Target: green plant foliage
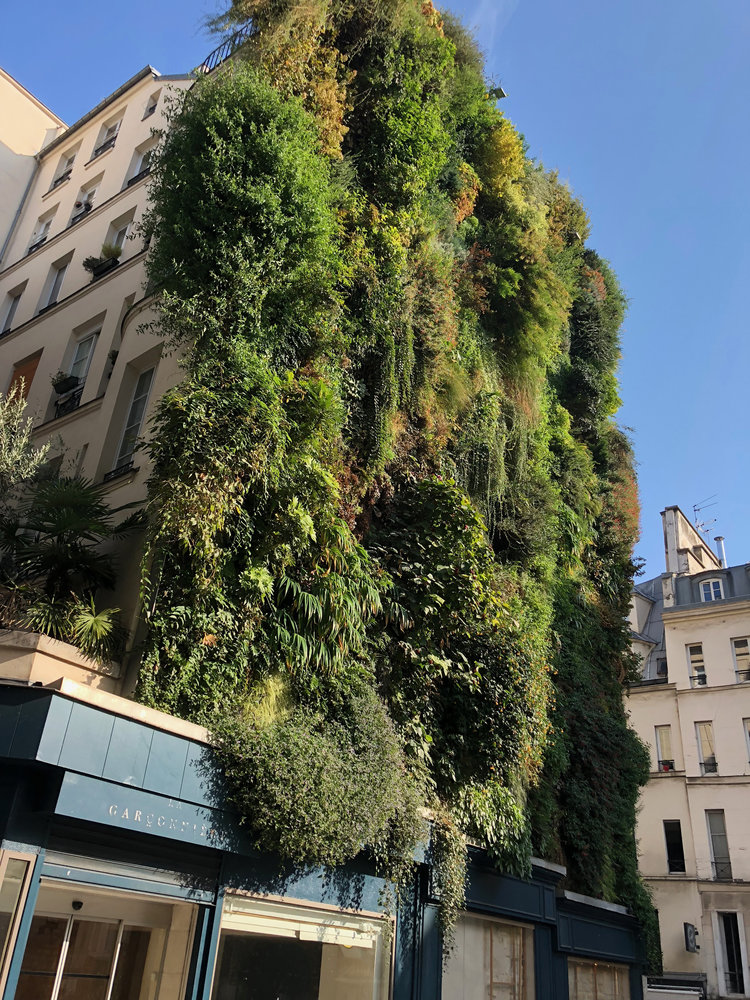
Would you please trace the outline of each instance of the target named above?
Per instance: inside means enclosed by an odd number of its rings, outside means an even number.
[[[77,645],[86,656],[105,663],[118,657],[124,646],[126,633],[117,620],[118,608],[97,609],[93,600],[98,590],[111,588],[115,581],[115,567],[112,555],[102,548],[103,543],[123,536],[140,524],[139,514],[131,514],[117,522],[118,517],[129,507],[113,509],[106,503],[106,490],[82,478],[62,478],[27,482],[15,503],[0,514],[0,550],[5,556],[0,575],[0,615],[5,626],[30,629]]]
[[[6,504],[11,490],[23,482],[31,480],[37,474],[49,451],[49,445],[38,448],[31,444],[32,418],[26,416],[26,402],[24,396],[24,383],[21,379],[8,394],[0,394],[0,490]]]
[[[152,429],[148,543],[143,589],[148,634],[139,691],[145,701],[212,727],[235,803],[257,844],[299,864],[341,864],[369,844],[384,874],[398,885],[410,863],[419,801],[433,812],[432,850],[446,946],[463,899],[467,835],[482,840],[505,871],[527,872],[532,849],[567,863],[569,887],[627,902],[653,927],[653,913],[637,878],[632,831],[643,757],[621,709],[621,684],[631,670],[625,617],[638,515],[630,446],[616,426],[618,333],[626,304],[610,266],[587,247],[586,211],[555,175],[528,160],[521,135],[498,109],[477,48],[465,29],[424,0],[237,0],[214,24],[250,26],[250,38],[231,65],[196,84],[175,111],[153,168],[150,277],[160,296],[159,329],[180,352],[185,378],[161,399]]]

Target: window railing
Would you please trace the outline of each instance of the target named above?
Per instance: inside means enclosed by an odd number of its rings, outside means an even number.
[[[134,462],[131,458],[131,460],[116,467],[103,475],[103,482],[108,482],[126,474],[134,469]]]
[[[715,757],[708,758],[701,762],[701,772],[703,775],[712,774],[718,774],[718,762]]]
[[[47,236],[45,235],[38,239],[30,245],[27,251],[27,255],[31,254],[42,246],[47,240]]]
[[[732,869],[730,859],[712,860],[712,872],[714,880],[719,881],[732,881]]]
[[[82,220],[86,215],[90,213],[93,207],[92,203],[88,202],[85,202],[82,208],[75,214],[72,217],[69,225],[72,226]]]
[[[690,676],[691,687],[706,686],[707,682],[705,673],[701,672]]]
[[[80,387],[55,403],[55,419],[62,417],[74,411],[80,407],[81,399],[84,386]]]
[[[108,139],[95,149],[90,160],[94,160],[108,150],[115,146],[117,138],[117,133]]]
[[[674,771],[675,767],[674,760],[668,759],[658,760],[658,770],[660,771],[667,772]]]
[[[738,669],[736,672],[738,682],[746,682],[750,681],[750,669]]]
[[[52,191],[70,178],[72,172],[72,168],[68,168],[68,169],[54,179],[49,190]]]
[[[143,178],[150,174],[150,167],[146,167],[135,175],[127,181],[127,188],[135,184]]]

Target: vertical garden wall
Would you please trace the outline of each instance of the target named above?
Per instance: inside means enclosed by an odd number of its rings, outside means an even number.
[[[586,212],[564,184],[526,156],[522,137],[500,111],[474,41],[458,23],[419,0],[237,0],[215,27],[250,26],[250,37],[231,64],[197,83],[174,113],[153,170],[150,279],[160,291],[160,329],[183,358],[184,378],[159,404],[151,441],[150,534],[143,588],[149,630],[140,684],[143,701],[211,726],[240,808],[258,843],[298,863],[340,863],[368,844],[385,872],[398,882],[429,808],[446,928],[462,899],[463,834],[482,839],[505,869],[524,872],[532,852],[567,864],[569,887],[631,905],[652,929],[656,919],[636,875],[633,810],[648,760],[622,713],[621,686],[631,669],[626,622],[638,501],[629,444],[616,424],[618,336],[626,301],[609,266],[589,245]]]

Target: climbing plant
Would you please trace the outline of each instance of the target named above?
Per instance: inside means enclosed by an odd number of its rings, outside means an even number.
[[[499,109],[472,36],[427,0],[237,0],[213,23],[220,31],[248,25],[248,39],[229,64],[195,84],[175,110],[152,167],[150,281],[159,294],[158,328],[181,357],[182,380],[159,400],[150,442],[149,535],[142,582],[147,634],[139,691],[143,701],[211,726],[235,805],[258,845],[297,863],[342,864],[367,844],[382,874],[399,884],[429,815],[446,942],[463,898],[466,835],[480,839],[504,869],[527,872],[532,850],[567,863],[569,886],[631,904],[653,928],[653,914],[637,876],[632,834],[644,756],[621,711],[621,685],[630,670],[625,616],[638,511],[632,456],[616,424],[618,335],[626,303],[610,266],[589,247],[585,210],[555,175],[529,160],[520,134]]]

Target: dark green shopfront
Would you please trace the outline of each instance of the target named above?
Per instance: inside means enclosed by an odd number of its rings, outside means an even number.
[[[395,920],[384,917],[378,901],[382,886],[366,862],[340,871],[293,872],[254,852],[222,805],[221,790],[208,747],[169,719],[120,699],[62,684],[55,688],[0,682],[0,998],[8,1000],[385,1000],[641,1000],[641,958],[637,924],[623,909],[559,891],[563,869],[538,862],[529,881],[499,875],[479,851],[472,851],[466,913],[458,925],[454,955],[444,970],[428,863],[416,864],[412,891]]]

